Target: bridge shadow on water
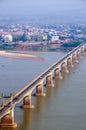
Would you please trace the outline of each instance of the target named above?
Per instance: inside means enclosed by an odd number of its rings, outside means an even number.
[[[22,124],[16,129],[19,130],[27,130],[28,127],[28,130],[32,128],[30,127],[33,126],[33,110],[31,109],[27,110],[29,109],[24,109],[23,112],[23,118],[22,116],[23,119]]]

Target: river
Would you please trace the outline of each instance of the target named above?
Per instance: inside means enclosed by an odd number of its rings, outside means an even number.
[[[54,80],[55,87],[53,88],[46,88],[45,86],[44,90],[46,93],[46,97],[32,97],[32,104],[34,104],[35,108],[36,109],[28,110],[29,109],[24,110],[19,108],[19,103],[15,108],[15,122],[16,122],[18,126],[16,129],[17,130],[67,130],[86,130],[86,66],[86,56],[83,57],[83,58],[79,60],[79,63],[73,65],[75,66],[70,70],[69,74],[67,74],[63,76],[63,80]],[[44,70],[56,61],[65,54],[67,53],[63,52],[49,52],[45,53],[41,52],[43,53],[36,53],[36,55],[41,57],[45,59],[42,61],[37,61],[21,59],[16,59],[10,58],[0,57],[0,93],[4,92],[5,95],[9,95],[10,93],[14,94],[20,90],[33,79]],[[5,128],[7,129],[2,129],[5,130],[14,130],[11,128]]]

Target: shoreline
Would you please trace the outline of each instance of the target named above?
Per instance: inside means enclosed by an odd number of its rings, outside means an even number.
[[[19,53],[19,51],[1,51],[0,49],[0,56],[4,57],[15,58],[20,58],[34,60],[43,61],[44,59],[40,57],[27,53],[21,53],[23,52]]]

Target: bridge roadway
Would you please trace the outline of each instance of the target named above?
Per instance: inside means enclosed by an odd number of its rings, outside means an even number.
[[[0,119],[5,115],[7,114],[7,110],[8,111],[17,104],[23,99],[25,94],[29,91],[35,86],[43,79],[52,71],[53,71],[53,69],[57,67],[61,62],[62,64],[62,60],[63,61],[72,54],[76,51],[82,46],[85,44],[83,43],[81,44],[77,47],[68,53],[63,57],[55,63],[52,65],[42,73],[40,75],[27,85],[20,91],[15,95],[11,98],[13,99],[10,99],[5,103],[3,107],[0,108]]]

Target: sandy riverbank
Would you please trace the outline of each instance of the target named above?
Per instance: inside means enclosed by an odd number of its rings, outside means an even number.
[[[34,56],[36,55],[30,55],[32,54],[26,53],[26,54],[21,52],[20,54],[17,50],[17,52],[15,51],[16,52],[8,51],[0,51],[0,56],[12,58],[21,58],[25,59],[38,60],[43,61],[44,59],[40,57]]]

